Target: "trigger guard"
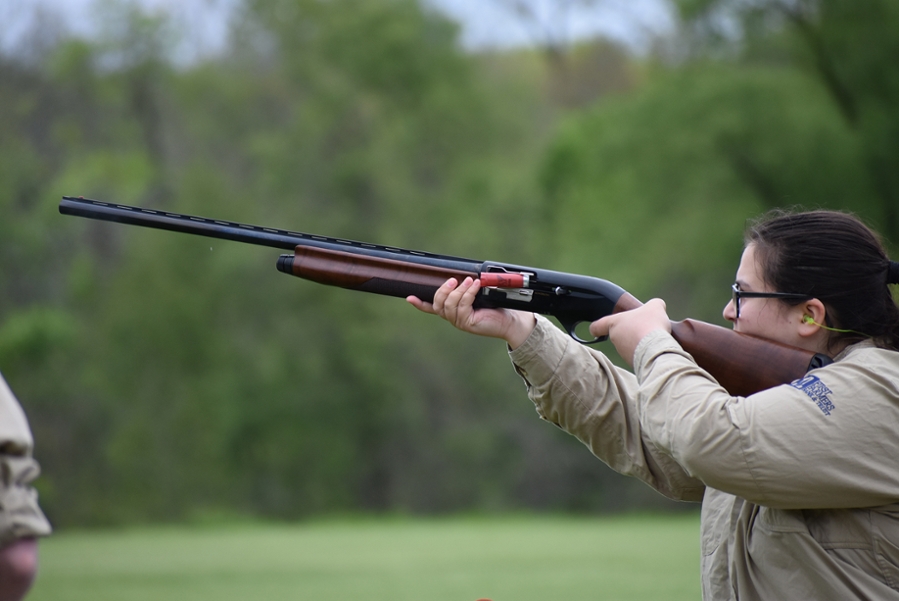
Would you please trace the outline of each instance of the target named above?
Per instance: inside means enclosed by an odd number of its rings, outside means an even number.
[[[575,340],[580,343],[588,345],[596,344],[608,340],[608,336],[596,337],[591,340],[585,340],[577,336],[576,334],[569,332],[570,336]]]
[[[563,326],[571,338],[582,344],[590,345],[599,343],[608,340],[608,336],[595,337],[591,340],[584,339],[578,336],[576,332],[576,327],[582,323],[589,323],[583,319],[582,321],[572,322],[561,322]]]

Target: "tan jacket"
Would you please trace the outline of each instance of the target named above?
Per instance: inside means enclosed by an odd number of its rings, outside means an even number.
[[[540,415],[582,440],[594,454],[617,471],[639,478],[669,498],[702,502],[701,536],[703,600],[899,600],[899,354],[864,343],[848,348],[832,365],[810,372],[806,378],[747,397],[732,397],[667,334],[657,331],[642,340],[635,351],[635,375],[612,365],[606,357],[576,342],[541,317],[531,337],[510,355]]]
[[[27,419],[21,407],[4,380],[0,374],[0,546],[4,546],[18,538],[49,535],[52,528],[38,505],[36,492],[30,484],[41,473],[38,464],[32,456],[33,440]]]

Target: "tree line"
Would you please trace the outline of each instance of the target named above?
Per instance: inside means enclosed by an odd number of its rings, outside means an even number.
[[[71,195],[480,259],[492,259],[604,277],[642,298],[663,296],[675,318],[692,317],[720,323],[746,219],[777,206],[833,207],[856,211],[894,242],[898,239],[899,75],[893,63],[899,47],[899,15],[892,1],[679,1],[680,30],[640,57],[601,40],[586,40],[568,50],[562,95],[557,64],[537,49],[474,52],[460,47],[458,25],[413,0],[246,0],[222,54],[182,66],[168,52],[179,33],[164,16],[145,14],[129,3],[111,3],[99,40],[61,36],[52,43],[5,51],[0,67],[0,367],[30,415],[44,472],[38,483],[42,503],[56,525],[94,525],[241,515],[289,518],[342,512],[587,511],[680,507],[607,470],[576,442],[538,420],[500,344],[466,337],[398,301],[314,285],[278,274],[271,249],[59,216],[58,198]]]

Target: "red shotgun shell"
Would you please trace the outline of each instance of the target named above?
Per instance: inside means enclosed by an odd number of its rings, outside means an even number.
[[[482,286],[487,287],[512,288],[522,288],[527,286],[524,274],[517,274],[498,272],[488,272],[480,274],[479,278]]]

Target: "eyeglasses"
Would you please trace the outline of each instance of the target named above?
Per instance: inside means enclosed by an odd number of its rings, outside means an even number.
[[[747,292],[739,289],[738,284],[734,283],[732,286],[732,299],[735,309],[735,317],[740,318],[740,304],[741,298],[777,298],[787,300],[805,300],[814,298],[808,295],[793,293],[765,292]]]

